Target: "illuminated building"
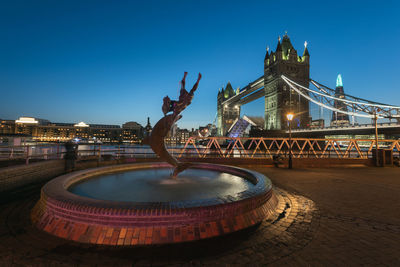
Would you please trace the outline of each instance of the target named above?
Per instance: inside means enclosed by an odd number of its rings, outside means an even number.
[[[332,113],[332,119],[330,125],[333,126],[346,126],[350,125],[349,117],[348,115],[343,113],[339,113],[335,111],[335,112]],[[335,92],[335,97],[341,99],[345,98],[342,79],[341,74],[337,76]],[[347,111],[347,107],[346,104],[337,100],[334,100],[334,107],[339,110]]]
[[[190,136],[190,134],[189,130],[185,129],[181,129],[175,126],[173,131],[172,131],[167,135],[164,142],[170,145],[185,144],[188,140]]]
[[[310,63],[309,65],[310,56],[307,47],[307,43],[305,43],[304,51],[302,56],[298,55],[287,34],[284,34],[281,43],[279,38],[276,51],[270,53],[267,51],[264,62],[264,80],[265,102],[265,129],[270,130],[280,130],[287,129],[288,125],[286,115],[288,113],[294,112],[298,121],[293,127],[306,128],[310,122],[309,111],[309,104],[307,100],[292,92],[280,77],[281,75],[285,75],[302,85],[308,87],[309,83],[309,73]]]
[[[101,142],[105,143],[120,142],[139,142],[143,136],[143,127],[139,124],[135,122],[127,122],[122,127],[118,125],[92,124],[86,124],[85,122],[73,123],[54,123],[47,120],[38,119],[30,117],[21,117],[15,121],[11,120],[0,120],[0,134],[3,136],[11,135],[30,136],[33,140],[45,142],[63,142],[74,139],[92,143]]]
[[[218,125],[217,127],[219,131],[218,135],[224,135],[238,117],[240,117],[240,107],[236,106],[230,106],[221,104],[225,101],[225,100],[230,98],[236,94],[236,92],[234,91],[230,82],[228,82],[225,88],[226,89],[219,90],[217,98],[217,104],[218,102],[217,109]]]
[[[144,134],[144,129],[139,123],[131,121],[132,122],[128,122],[122,125],[122,137],[124,141],[134,142],[138,142],[143,138]]]

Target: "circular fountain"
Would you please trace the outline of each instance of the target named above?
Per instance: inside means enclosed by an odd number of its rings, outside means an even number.
[[[259,173],[234,167],[210,164],[201,164],[195,165],[179,175],[178,181],[164,179],[165,172],[171,172],[171,165],[164,163],[152,163],[150,164],[131,164],[85,170],[61,176],[49,182],[42,188],[41,197],[32,212],[32,221],[39,228],[53,235],[80,242],[110,245],[141,245],[171,243],[197,240],[227,234],[259,223],[274,210],[277,200],[272,190],[271,182]],[[125,178],[123,185],[130,184],[130,188],[124,187],[123,192],[114,191],[114,197],[98,188],[107,187],[107,183],[117,183]],[[156,175],[160,171],[160,177],[151,177],[147,183],[134,178],[135,171]],[[213,177],[204,177],[208,173],[213,173]],[[129,202],[129,194],[124,193],[129,190],[132,196]],[[158,193],[154,193],[150,188],[157,188]],[[202,186],[211,190],[198,190]],[[180,194],[175,194],[176,190],[180,190]],[[85,187],[92,189],[85,192]],[[165,198],[171,197],[170,202]],[[157,194],[165,190],[164,194]]]
[[[32,222],[39,228],[53,235],[78,242],[109,245],[123,245],[127,246],[177,243],[198,240],[217,236],[240,230],[259,223],[275,210],[278,200],[273,193],[271,181],[260,173],[236,167],[204,163],[182,163],[170,155],[164,143],[164,138],[171,127],[180,117],[180,113],[191,101],[200,79],[201,74],[189,94],[184,88],[186,72],[182,82],[180,101],[170,101],[168,97],[164,98],[163,112],[165,116],[157,123],[147,140],[156,154],[167,163],[157,163],[117,165],[75,172],[58,177],[49,182],[42,188],[40,199],[33,209],[31,215]],[[166,115],[170,110],[174,113]]]

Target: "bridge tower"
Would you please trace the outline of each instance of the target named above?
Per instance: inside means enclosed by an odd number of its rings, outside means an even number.
[[[224,101],[230,98],[236,94],[232,87],[230,82],[228,82],[225,89],[219,90],[217,98],[217,121],[218,119],[217,126],[218,130],[217,134],[220,136],[224,136],[232,125],[236,119],[240,118],[240,106],[236,105],[228,104],[223,104]]]
[[[303,56],[298,56],[297,52],[294,48],[287,34],[285,34],[281,40],[280,36],[278,42],[275,52],[269,53],[268,47],[264,62],[264,82],[265,104],[265,130],[283,130],[287,129],[287,125],[286,114],[292,111],[295,115],[292,125],[293,128],[307,128],[310,122],[309,109],[309,105],[308,101],[291,90],[279,76],[284,75],[290,79],[308,88],[309,86],[309,71],[310,65],[309,61],[310,57],[307,47],[306,41]]]

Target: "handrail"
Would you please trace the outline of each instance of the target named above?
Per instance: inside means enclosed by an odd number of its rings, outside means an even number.
[[[294,158],[331,158],[346,159],[359,158],[364,159],[373,157],[375,146],[375,139],[351,139],[337,138],[333,139],[315,138],[292,138],[289,145],[289,138],[259,137],[239,137],[235,138],[225,137],[192,137],[187,140],[184,146],[167,148],[179,159],[188,158],[221,158],[272,159],[274,155],[287,156],[289,147],[291,146]],[[16,146],[0,147],[0,160],[25,160],[26,164],[31,160],[39,160],[60,159],[64,158],[65,150],[58,144],[51,146],[47,145],[38,149],[37,145],[35,151],[31,151],[30,146],[24,146],[22,150],[20,146]],[[149,146],[134,146],[130,147],[125,145],[122,148],[117,145],[96,144],[90,149],[84,149],[78,150],[78,157],[83,158],[87,156],[93,156],[98,158],[98,160],[103,160],[103,156],[118,158],[124,157],[137,158],[155,158],[156,156]],[[380,147],[386,149],[393,151],[394,156],[400,157],[400,140],[395,140],[383,139],[378,141]]]

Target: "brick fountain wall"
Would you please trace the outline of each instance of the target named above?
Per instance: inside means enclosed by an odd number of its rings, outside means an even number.
[[[170,166],[163,163],[153,163],[149,164],[131,164],[99,168],[74,173],[60,177],[51,181],[42,188],[41,197],[31,213],[32,222],[39,228],[53,235],[78,242],[108,245],[121,245],[130,246],[185,242],[218,236],[240,230],[256,224],[260,222],[275,210],[278,200],[273,192],[271,182],[259,173],[238,168],[209,164],[199,164],[198,168],[210,168],[243,176],[256,184],[253,188],[234,195],[220,196],[212,199],[176,202],[156,202],[144,203],[114,202],[84,198],[71,193],[66,190],[71,184],[95,175],[144,168],[160,168]]]

